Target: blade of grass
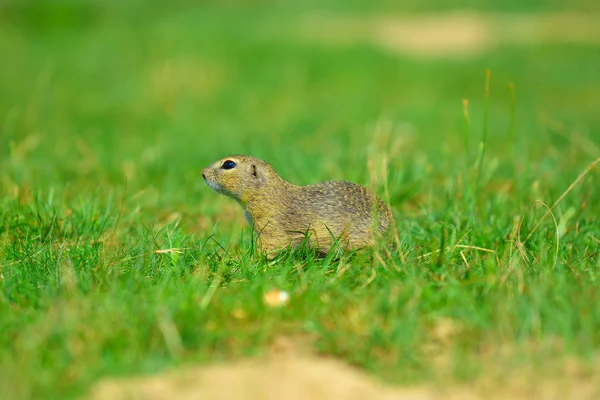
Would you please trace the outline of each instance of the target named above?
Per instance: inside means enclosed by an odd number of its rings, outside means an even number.
[[[479,189],[479,183],[480,183],[482,167],[485,154],[486,145],[487,141],[488,129],[489,103],[489,89],[491,74],[491,70],[487,68],[486,73],[485,91],[484,100],[484,116],[482,138],[479,147],[479,151],[477,163],[476,168],[476,175],[474,187],[474,198],[476,199]]]

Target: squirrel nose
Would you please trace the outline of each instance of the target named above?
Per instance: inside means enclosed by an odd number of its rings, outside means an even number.
[[[203,169],[202,174],[203,179],[206,179],[206,170],[204,170]]]

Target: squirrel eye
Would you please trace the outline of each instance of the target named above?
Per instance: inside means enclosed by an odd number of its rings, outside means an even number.
[[[234,161],[228,160],[226,160],[223,164],[221,168],[225,170],[233,169],[237,165]]]

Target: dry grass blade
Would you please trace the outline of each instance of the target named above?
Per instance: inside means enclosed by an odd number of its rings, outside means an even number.
[[[462,259],[465,264],[465,266],[468,268],[466,269],[470,269],[470,266],[464,254],[464,251],[462,250],[458,253],[460,253]]]
[[[600,156],[590,164],[588,166],[573,182],[554,203],[546,212],[523,241],[522,244],[526,243],[537,230],[548,216],[553,213],[552,211],[566,196],[592,169],[594,169],[597,164],[600,163]]]
[[[159,254],[182,254],[186,248],[169,248],[167,249],[158,249],[154,251],[154,253]]]
[[[481,247],[476,246],[464,245],[455,245],[454,247],[465,249],[477,250],[494,254],[496,254],[496,251],[489,249]]]
[[[555,226],[556,234],[556,251],[552,268],[554,269],[557,263],[558,259],[560,240],[560,234],[558,224],[556,219],[552,211],[549,206],[541,201],[538,200],[534,203],[538,203],[545,207],[552,217]]]

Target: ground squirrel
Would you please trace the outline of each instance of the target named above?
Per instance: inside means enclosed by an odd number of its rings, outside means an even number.
[[[295,185],[282,179],[268,163],[260,159],[243,155],[233,155],[215,162],[202,171],[202,175],[207,185],[215,191],[237,200],[245,210],[246,218],[257,234],[257,246],[260,251],[272,257],[279,251],[289,246],[295,247],[306,241],[320,253],[325,255],[335,243],[342,248],[348,250],[371,246],[378,237],[388,231],[393,221],[391,209],[382,199],[361,185],[346,181],[330,181],[304,186]]]

